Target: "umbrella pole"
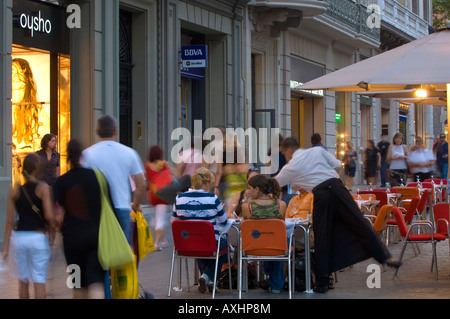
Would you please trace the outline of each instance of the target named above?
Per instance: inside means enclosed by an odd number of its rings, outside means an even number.
[[[447,137],[450,136],[450,83],[448,83],[446,84],[447,100]],[[448,158],[448,163],[449,163],[448,167],[450,168],[450,155]],[[449,176],[444,177],[448,180]],[[447,195],[448,197],[448,194]]]

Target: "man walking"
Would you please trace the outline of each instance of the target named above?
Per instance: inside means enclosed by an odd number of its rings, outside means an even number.
[[[340,179],[336,170],[340,168],[341,162],[321,147],[314,147],[307,149],[299,149],[299,143],[293,138],[286,138],[281,146],[281,150],[285,156],[288,163],[283,168],[279,174],[275,177],[281,186],[288,184],[295,184],[308,191],[313,193],[314,197],[313,206],[313,224],[315,255],[316,292],[325,293],[328,289],[329,274],[372,257],[376,259],[380,264],[386,264],[390,266],[399,267],[399,263],[390,257],[389,251],[381,242],[371,226],[364,217],[350,193]]]
[[[387,170],[389,167],[389,165],[386,160],[387,152],[389,148],[390,144],[386,139],[386,135],[382,135],[381,137],[381,141],[379,142],[377,146],[380,152],[381,157],[380,174],[381,183],[381,187],[386,187],[386,178]]]
[[[434,148],[436,153],[436,163],[437,169],[440,173],[440,177],[446,179],[448,178],[448,142],[445,141],[446,137],[444,133],[442,133],[441,132],[439,141],[436,144]]]
[[[112,201],[118,217],[119,222],[130,244],[132,244],[132,240],[133,234],[130,219],[130,214],[132,210],[141,211],[141,203],[145,197],[146,191],[144,169],[140,158],[136,151],[126,146],[116,142],[117,130],[116,119],[110,115],[104,115],[98,118],[96,132],[99,138],[99,142],[84,150],[82,156],[82,163],[84,167],[100,169],[105,176],[109,184]],[[132,199],[132,191],[130,182],[130,178],[134,181],[135,188]]]

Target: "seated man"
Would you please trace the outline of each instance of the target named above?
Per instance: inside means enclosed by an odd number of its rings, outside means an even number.
[[[300,193],[292,198],[289,203],[286,213],[286,218],[298,218],[307,219],[308,212],[312,213],[313,209],[313,202],[314,198],[313,194],[303,189],[299,188],[298,189]]]

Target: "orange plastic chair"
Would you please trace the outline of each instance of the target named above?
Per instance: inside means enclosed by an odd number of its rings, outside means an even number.
[[[386,229],[388,220],[393,208],[393,205],[384,205],[379,211],[377,215],[365,215],[365,216],[373,225],[373,227],[378,236],[382,236],[383,233]]]
[[[360,198],[363,200],[369,200],[370,196],[370,194],[365,194],[361,192],[359,194],[360,194]],[[358,196],[358,194],[353,194],[352,193],[352,197],[356,200]],[[374,197],[375,199],[375,196]]]
[[[239,278],[238,282],[239,298],[241,298],[242,291],[243,269],[243,262],[247,263],[248,260],[283,261],[288,261],[288,266],[289,296],[291,300],[293,291],[294,281],[293,277],[294,269],[293,232],[288,239],[284,220],[278,219],[266,219],[256,220],[248,219],[241,222],[240,232],[241,236],[239,254]]]
[[[406,210],[408,207],[410,202],[414,197],[418,196],[420,197],[419,189],[416,187],[406,187],[396,186],[392,188],[392,189],[401,194],[402,194],[402,197],[399,206],[404,207]]]
[[[433,223],[429,221],[414,221],[408,229],[402,213],[397,207],[394,207],[392,211],[394,215],[396,221],[401,235],[404,240],[404,243],[400,255],[400,261],[402,260],[406,247],[408,243],[431,243],[432,245],[433,254],[431,268],[431,272],[434,264],[435,271],[435,276],[438,281],[438,272],[437,261],[436,246],[437,242],[445,240],[447,236],[437,233],[435,233]],[[429,233],[415,234],[411,234],[414,227],[426,225],[429,230]],[[394,280],[397,275],[399,268],[397,268],[394,274],[393,278]]]
[[[172,223],[172,229],[174,245],[171,265],[168,296],[170,297],[172,288],[173,271],[174,267],[175,259],[186,259],[186,273],[188,289],[189,292],[189,277],[187,259],[216,259],[212,298],[215,298],[215,294],[217,281],[217,269],[219,257],[227,253],[228,260],[229,282],[230,292],[232,292],[230,258],[229,249],[219,251],[221,241],[225,238],[227,238],[227,233],[222,233],[219,238],[219,240],[216,244],[215,232],[213,224],[209,221],[175,220]]]

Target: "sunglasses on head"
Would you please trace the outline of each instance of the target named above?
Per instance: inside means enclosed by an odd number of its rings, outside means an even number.
[[[260,168],[251,168],[247,171],[250,172],[259,172],[260,170]]]

